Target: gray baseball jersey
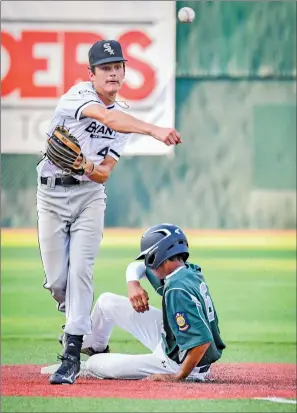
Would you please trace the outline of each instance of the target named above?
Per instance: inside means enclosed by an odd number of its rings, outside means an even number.
[[[80,82],[69,89],[69,91],[61,97],[58,103],[52,120],[49,127],[48,134],[50,135],[57,125],[64,125],[78,140],[84,155],[96,164],[100,164],[107,154],[118,161],[128,140],[129,134],[123,134],[115,131],[96,120],[85,117],[82,114],[83,109],[92,104],[97,104],[105,106],[98,96],[91,82]],[[63,172],[45,157],[38,166],[38,171],[41,176],[54,176]],[[122,110],[119,104],[115,103],[105,107],[109,110]],[[75,176],[79,180],[89,180],[88,176]]]

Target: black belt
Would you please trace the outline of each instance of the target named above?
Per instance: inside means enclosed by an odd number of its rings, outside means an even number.
[[[65,176],[63,177],[58,178],[52,177],[42,177],[40,178],[41,184],[43,184],[51,187],[54,186],[65,186],[78,185],[82,182],[71,176]]]

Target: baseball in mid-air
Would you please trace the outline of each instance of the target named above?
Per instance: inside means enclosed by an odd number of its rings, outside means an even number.
[[[188,7],[184,7],[178,10],[178,18],[180,22],[185,23],[192,23],[195,18],[195,12],[192,8]]]

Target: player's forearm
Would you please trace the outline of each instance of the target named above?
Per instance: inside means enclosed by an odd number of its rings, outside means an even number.
[[[98,183],[105,183],[109,177],[110,175],[110,169],[108,166],[100,164],[98,165],[93,164],[93,162],[89,161],[88,160],[86,166],[85,171],[85,175],[91,180]]]
[[[136,133],[148,135],[152,135],[153,131],[153,125],[139,120],[132,116],[123,112],[116,110],[109,110],[99,105],[91,105],[83,110],[83,115],[97,120],[113,130],[124,133]]]
[[[199,346],[195,347],[190,350],[189,351],[179,371],[176,376],[178,380],[181,380],[186,378],[192,371],[195,368],[202,358],[205,352],[208,348],[210,344],[210,342]]]
[[[124,133],[135,133],[147,135],[152,135],[153,126],[150,124],[142,121],[132,116],[120,111],[115,110],[113,111],[108,111],[108,112],[105,118],[105,124],[112,129]]]

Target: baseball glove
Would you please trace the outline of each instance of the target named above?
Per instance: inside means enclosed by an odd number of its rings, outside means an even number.
[[[65,127],[61,126],[57,126],[48,140],[48,144],[46,152],[47,157],[52,163],[65,172],[74,175],[83,175],[85,172],[84,168],[86,164],[86,157],[82,154],[80,145],[76,137],[72,135]]]

